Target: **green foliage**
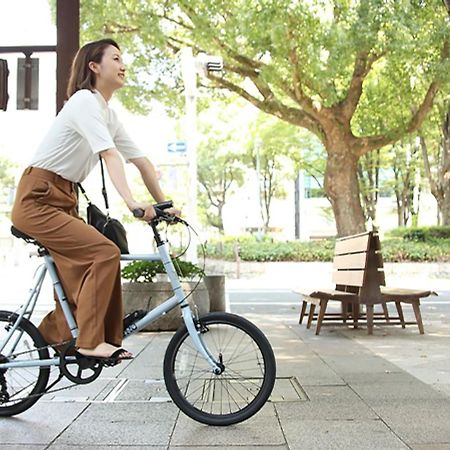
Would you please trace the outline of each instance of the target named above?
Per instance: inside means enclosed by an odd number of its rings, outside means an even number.
[[[439,239],[450,239],[450,226],[431,226],[427,227],[400,227],[392,230],[386,235],[393,237],[401,238],[406,241],[426,242],[430,242]]]
[[[179,57],[180,48],[192,47],[195,55],[201,52],[224,56],[224,74],[211,75],[201,83],[217,92],[233,91],[263,111],[294,125],[311,131],[326,145],[328,153],[347,159],[397,141],[418,128],[428,112],[436,91],[448,92],[450,82],[450,59],[447,54],[450,35],[447,10],[440,0],[334,0],[293,1],[289,0],[107,0],[84,0],[81,4],[82,42],[107,36],[117,39],[129,61],[128,87],[119,92],[119,97],[129,109],[142,112],[150,107],[150,99],[162,100],[173,112],[182,111],[183,101]],[[363,217],[349,217],[348,223],[338,223],[338,229],[349,229]],[[347,178],[340,185],[344,192],[358,189]],[[355,205],[345,205],[354,216],[359,214]],[[329,179],[339,174],[328,173]],[[326,189],[330,197],[334,191]],[[347,194],[342,198],[354,198]]]
[[[382,241],[382,250],[384,261],[389,262],[450,262],[450,239],[443,239],[425,242],[419,242],[394,239]]]
[[[332,261],[335,242],[331,239],[303,242],[296,241],[282,242],[271,242],[268,238],[258,243],[254,237],[240,237],[238,242],[236,237],[231,237],[226,239],[209,242],[206,247],[207,257],[235,261],[235,246],[237,242],[240,247],[240,256],[243,261],[265,262],[284,261],[325,261]],[[450,239],[447,234],[448,230],[439,234],[436,230],[436,235],[448,237],[444,239],[430,239],[425,242],[418,242],[396,238],[385,239],[382,243],[382,254],[385,262],[417,262],[450,261]]]
[[[450,34],[446,21],[447,12],[438,0],[423,2],[374,0],[333,2],[321,0],[306,2],[293,2],[289,0],[239,0],[235,1],[215,0],[154,0],[150,2],[139,0],[82,0],[81,5],[82,43],[108,35],[117,39],[133,63],[129,68],[131,86],[121,94],[126,105],[133,109],[145,109],[150,97],[160,99],[173,109],[182,105],[182,86],[177,55],[179,49],[184,46],[192,46],[196,52],[203,51],[210,54],[221,54],[225,59],[227,80],[237,85],[251,73],[251,68],[257,66],[260,79],[271,88],[277,99],[289,106],[298,105],[288,88],[293,86],[295,73],[300,77],[305,95],[327,107],[337,104],[345,98],[350,87],[356,55],[366,53],[370,56],[383,55],[367,78],[354,126],[357,133],[374,134],[405,123],[405,119],[411,115],[410,105],[418,103],[427,88],[427,83],[436,75],[448,82],[448,63],[442,64],[440,58],[443,40]]]
[[[121,273],[123,278],[128,280],[131,282],[153,282],[156,274],[166,273],[163,263],[160,261],[133,261],[123,268]],[[174,263],[178,276],[185,278],[192,278],[198,275],[204,276],[203,270],[190,262],[179,260],[175,260]]]
[[[242,150],[243,142],[242,123],[235,119],[240,111],[236,111],[236,105],[231,105],[221,110],[210,108],[203,113],[200,130],[201,140],[198,147],[198,177],[200,185],[200,216],[206,224],[214,227],[223,232],[223,222],[222,211],[230,195],[234,193],[237,188],[242,186],[244,182],[244,174],[242,161]]]
[[[305,242],[296,241],[286,242],[274,242],[269,238],[265,237],[262,241],[257,241],[255,237],[249,236],[245,237],[234,238],[230,237],[223,240],[217,240],[207,243],[206,248],[207,257],[231,260],[235,260],[235,246],[239,244],[240,252],[240,256],[243,261],[307,261],[328,260],[332,259],[334,248],[334,240],[325,240]]]

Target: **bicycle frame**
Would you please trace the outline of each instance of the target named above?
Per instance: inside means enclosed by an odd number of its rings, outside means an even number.
[[[136,322],[131,324],[123,333],[125,338],[141,330],[180,304],[184,322],[196,348],[200,352],[211,367],[213,373],[221,373],[218,361],[211,355],[203,341],[195,323],[193,314],[189,305],[170,256],[168,243],[161,240],[159,233],[155,226],[151,224],[157,244],[158,254],[133,255],[121,255],[121,261],[143,260],[148,261],[162,261],[174,292],[174,295]],[[52,280],[57,296],[74,339],[78,336],[78,329],[67,299],[56,271],[55,264],[51,256],[45,253],[43,263],[37,270],[35,274],[36,281],[30,292],[29,300],[19,309],[18,317],[3,342],[0,342],[0,354],[12,337],[22,318],[30,318],[36,305],[47,271]],[[52,359],[23,361],[0,363],[0,369],[24,367],[49,366],[59,365],[59,358]],[[21,336],[19,335],[13,345],[14,349]]]

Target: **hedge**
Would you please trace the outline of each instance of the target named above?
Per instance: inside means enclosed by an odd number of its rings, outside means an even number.
[[[450,239],[450,226],[430,226],[428,227],[401,227],[394,229],[387,233],[387,236],[403,238],[404,240],[409,241],[423,242],[432,241],[438,239]]]
[[[240,249],[240,258],[244,261],[256,261],[260,262],[275,261],[331,261],[333,257],[335,240],[331,239],[303,242],[297,241],[272,241],[266,239],[259,242],[252,238],[239,239],[227,238],[223,240],[210,241],[206,245],[206,255],[210,258],[229,260],[235,260],[235,246],[238,242]],[[443,239],[429,238],[424,241],[415,241],[403,239],[399,237],[382,240],[382,250],[384,261],[389,262],[404,262],[408,261],[415,262],[431,262],[450,261],[450,239]]]

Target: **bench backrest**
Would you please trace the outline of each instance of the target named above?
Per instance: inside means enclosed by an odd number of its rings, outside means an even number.
[[[377,234],[373,232],[366,232],[359,234],[340,238],[336,242],[333,264],[333,281],[336,285],[336,290],[356,293],[360,295],[362,303],[378,303],[381,299],[380,286],[385,284],[380,242]]]

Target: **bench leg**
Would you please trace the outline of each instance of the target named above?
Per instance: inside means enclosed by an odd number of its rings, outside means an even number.
[[[314,303],[311,303],[309,312],[307,325],[307,329],[310,329],[313,319],[316,306]]]
[[[420,301],[418,300],[412,303],[412,304],[416,319],[417,324],[420,332],[420,334],[424,334],[424,329],[422,320],[421,316],[420,307]]]
[[[396,307],[399,317],[402,327],[402,328],[406,328],[406,326],[405,322],[402,308],[400,300],[395,302],[396,306]]]
[[[299,324],[302,324],[303,319],[306,314],[307,302],[308,301],[303,300],[303,301],[300,314],[299,320]]]
[[[374,309],[373,305],[366,305],[366,309],[367,321],[368,334],[371,335],[373,334],[373,309]]]
[[[341,310],[343,322],[345,324],[347,321],[349,310],[349,306],[347,303],[343,302],[341,305]]]
[[[382,303],[382,306],[386,321],[386,323],[390,323],[390,320],[388,308],[386,303]]]
[[[353,328],[357,330],[359,325],[358,322],[360,314],[360,307],[359,303],[353,303],[352,306],[353,324]]]
[[[327,299],[321,299],[320,302],[320,310],[317,322],[316,330],[315,334],[318,335],[319,335],[322,323],[323,318],[324,318],[327,305],[328,301]]]

